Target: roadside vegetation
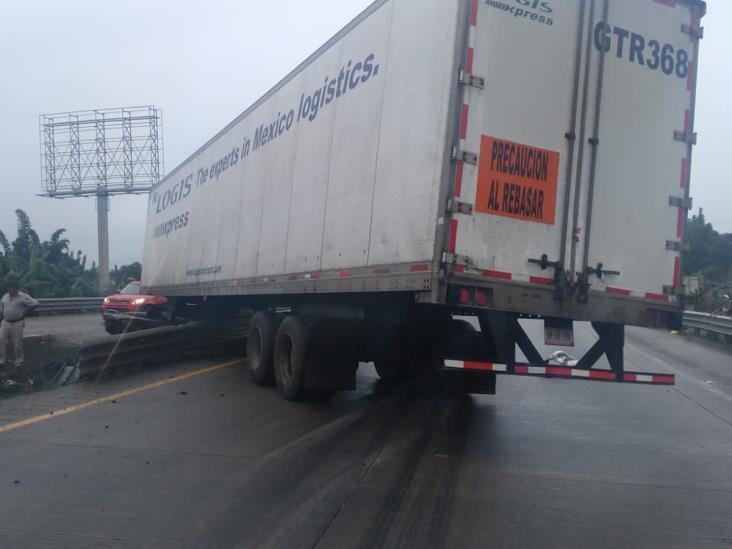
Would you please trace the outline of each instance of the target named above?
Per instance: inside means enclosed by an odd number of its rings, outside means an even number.
[[[14,240],[10,241],[4,232],[0,231],[0,287],[4,291],[6,279],[11,276],[18,277],[22,289],[37,298],[94,297],[99,295],[97,264],[93,262],[88,266],[87,257],[80,250],[73,251],[69,240],[64,237],[66,229],[60,228],[53,232],[48,240],[42,241],[32,225],[28,215],[21,209],[15,211],[17,218],[17,234]],[[139,279],[141,272],[141,264],[135,263],[114,269],[110,274],[112,289],[123,287],[130,279]]]
[[[730,302],[723,297],[732,295],[732,234],[721,234],[713,228],[712,223],[708,223],[701,208],[698,214],[693,216],[687,224],[685,236],[689,249],[685,263],[685,276],[690,277],[695,277],[694,285],[696,286],[691,293],[691,306],[698,311],[714,312],[719,310]]]

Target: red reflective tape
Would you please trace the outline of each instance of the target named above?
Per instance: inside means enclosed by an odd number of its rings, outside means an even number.
[[[589,373],[590,379],[613,381],[616,379],[614,372],[605,370],[590,370]]]
[[[652,375],[653,383],[660,384],[675,385],[675,376],[671,375]]]
[[[528,374],[529,371],[529,367],[525,365],[516,365],[514,369],[515,374],[520,375],[524,375]]]
[[[682,159],[681,166],[681,173],[680,186],[682,189],[686,188],[686,185],[688,173],[688,160],[686,157]]]
[[[529,280],[532,284],[548,285],[552,285],[554,284],[554,280],[550,278],[532,276]]]
[[[674,287],[679,287],[680,285],[680,257],[677,256],[674,261],[674,276],[673,274]]]
[[[546,374],[555,376],[564,377],[572,377],[572,369],[567,367],[551,366],[546,367]]]
[[[299,279],[298,275],[290,275],[288,278],[289,281],[295,281]]]
[[[460,198],[462,190],[462,185],[464,170],[464,165],[463,161],[458,161],[456,167],[455,190],[455,196]]]
[[[478,0],[472,0],[471,5],[470,21],[470,25],[474,27],[477,26],[478,12]]]
[[[340,277],[345,278],[351,277],[353,276],[353,272],[351,271],[341,271],[339,274]]]
[[[673,385],[675,384],[675,376],[671,374],[656,374],[650,373],[626,372],[623,377],[623,382],[635,383],[650,384]]]
[[[458,222],[455,218],[451,221],[450,236],[450,240],[448,250],[449,253],[454,254],[456,250],[457,240],[458,226]]]
[[[696,10],[692,10],[690,20],[691,18],[691,29],[698,32],[700,28],[700,17]],[[695,38],[690,32],[689,37],[690,44],[691,42],[692,44]]]
[[[512,280],[513,277],[511,273],[504,272],[491,270],[484,270],[482,275],[486,277],[506,280]]]
[[[650,293],[650,292],[645,294],[645,298],[649,300],[657,301],[662,302],[668,302],[670,301],[670,297],[666,295],[662,294]]]
[[[311,279],[320,279],[321,277],[320,273],[312,273],[314,274],[310,274],[309,277]]]
[[[417,264],[419,265],[414,265],[410,267],[411,272],[415,273],[420,272],[427,272],[431,269],[429,264]]]
[[[464,361],[464,368],[470,370],[489,371],[493,371],[493,364],[491,363]]]
[[[680,239],[683,235],[684,224],[686,220],[686,210],[683,208],[679,208],[678,212],[677,225],[677,235]]]
[[[462,108],[461,122],[460,127],[460,139],[466,139],[467,137],[468,124],[469,112],[469,105],[464,104]]]
[[[688,110],[685,110],[684,121],[684,133],[688,134],[690,130],[690,110],[686,109]]]
[[[688,62],[687,91],[691,91],[693,86],[694,79],[695,63],[692,59]]]
[[[667,6],[675,8],[676,6],[676,0],[655,0],[656,2]]]
[[[467,52],[466,61],[466,70],[467,74],[472,75],[474,66],[474,48],[470,47]]]
[[[607,287],[605,291],[609,294],[614,295],[626,296],[627,297],[631,296],[631,291],[629,290],[618,288],[611,287]]]
[[[453,272],[458,273],[464,273],[465,271],[465,267],[461,265],[455,265],[453,268]]]
[[[374,270],[374,273],[378,275],[382,275],[391,274],[391,269],[387,268],[380,268]]]

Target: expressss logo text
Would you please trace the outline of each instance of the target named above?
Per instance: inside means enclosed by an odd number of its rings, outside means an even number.
[[[554,11],[549,1],[541,0],[484,0],[485,4],[490,7],[503,11],[511,15],[515,18],[549,26],[554,25]]]

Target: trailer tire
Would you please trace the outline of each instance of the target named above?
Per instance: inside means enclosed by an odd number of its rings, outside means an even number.
[[[287,400],[292,401],[302,400],[306,396],[304,388],[305,363],[306,361],[308,336],[306,327],[300,318],[296,316],[288,316],[282,322],[277,331],[274,346],[274,376],[281,395]]]
[[[247,339],[246,349],[251,379],[258,386],[269,386],[274,385],[275,381],[273,367],[274,341],[277,328],[276,319],[272,314],[260,311],[255,314],[251,321]]]

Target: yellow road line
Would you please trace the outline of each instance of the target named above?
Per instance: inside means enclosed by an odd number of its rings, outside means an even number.
[[[242,360],[235,360],[183,374],[148,384],[135,388],[115,393],[105,397],[96,399],[34,417],[0,426],[0,433],[4,433],[69,414],[90,408],[113,400],[117,400],[160,387],[188,379],[204,375],[240,364]]]

